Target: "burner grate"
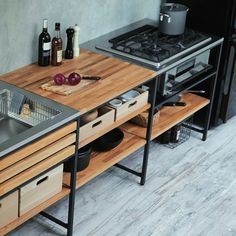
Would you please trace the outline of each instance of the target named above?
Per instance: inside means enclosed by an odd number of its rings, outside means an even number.
[[[177,36],[171,36],[165,35],[159,32],[157,27],[146,25],[142,27],[127,33],[119,36],[108,41],[113,44],[111,48],[118,51],[137,57],[149,60],[158,63],[187,49],[204,40],[208,38],[208,36],[198,32],[192,30],[186,29],[185,33],[181,35]]]

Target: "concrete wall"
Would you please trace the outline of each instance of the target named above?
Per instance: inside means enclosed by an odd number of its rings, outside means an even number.
[[[66,39],[65,28],[72,26],[76,23],[81,27],[80,42],[84,42],[118,28],[144,18],[149,18],[157,20],[159,11],[160,0],[65,0],[0,0],[0,75],[33,62],[37,61],[38,36],[42,29],[42,18],[49,18],[49,32],[53,37],[54,29],[54,23],[57,21],[62,23],[62,35],[65,43]]]

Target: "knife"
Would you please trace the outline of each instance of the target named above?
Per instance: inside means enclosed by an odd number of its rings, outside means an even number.
[[[101,79],[101,77],[97,76],[83,76],[82,79],[85,80],[93,80],[97,81]]]
[[[164,106],[186,106],[186,103],[184,102],[168,102],[164,104],[162,105]]]

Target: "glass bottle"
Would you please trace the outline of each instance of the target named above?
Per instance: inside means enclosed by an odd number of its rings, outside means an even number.
[[[52,57],[51,64],[54,66],[58,66],[62,64],[62,40],[60,32],[60,23],[55,23],[55,36],[52,41]]]
[[[41,34],[39,36],[38,53],[38,65],[41,66],[47,66],[50,64],[50,60],[51,42],[51,38],[49,33],[48,32],[48,21],[49,20],[45,19],[43,21],[43,30]]]
[[[178,143],[179,141],[181,130],[181,125],[179,124],[175,126],[171,129],[171,136],[170,141],[173,143]]]

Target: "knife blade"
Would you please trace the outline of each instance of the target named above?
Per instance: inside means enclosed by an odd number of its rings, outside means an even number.
[[[96,81],[101,79],[101,77],[97,76],[83,76],[82,79],[85,80],[95,80]]]

